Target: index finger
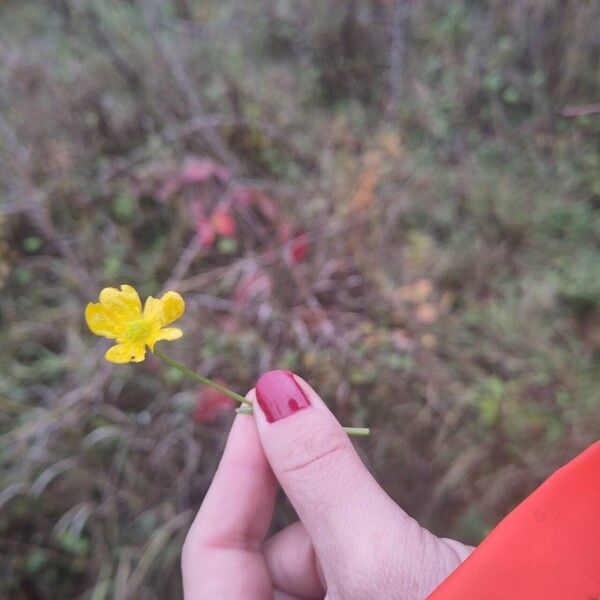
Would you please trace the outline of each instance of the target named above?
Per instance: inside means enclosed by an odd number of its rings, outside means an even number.
[[[184,589],[186,598],[212,597],[238,597],[234,591],[238,584],[248,586],[254,580],[258,584],[256,576],[258,571],[265,568],[260,548],[271,521],[276,495],[276,481],[264,455],[252,416],[238,415],[233,424],[223,456],[210,488],[186,538],[182,554],[182,565]]]

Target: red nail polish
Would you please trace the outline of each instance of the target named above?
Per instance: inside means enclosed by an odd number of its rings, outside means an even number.
[[[255,387],[257,400],[269,423],[282,419],[300,410],[310,406],[310,402],[307,396],[297,383],[292,372],[281,370],[276,370],[265,373],[257,382]]]

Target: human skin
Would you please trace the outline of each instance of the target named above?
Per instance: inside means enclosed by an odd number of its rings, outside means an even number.
[[[254,416],[238,415],[231,430],[223,456],[211,486],[186,538],[182,553],[183,588],[185,600],[237,600],[388,599],[416,600],[424,598],[468,556],[473,548],[453,540],[438,538],[422,527],[391,500],[365,467],[341,426],[314,390],[302,378],[285,371],[271,371],[263,376],[247,396],[254,404]],[[266,535],[272,518],[278,486],[282,488],[298,514],[300,520],[267,539]]]

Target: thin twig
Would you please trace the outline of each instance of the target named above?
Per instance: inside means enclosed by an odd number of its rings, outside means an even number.
[[[215,279],[220,278],[237,270],[241,270],[250,265],[267,266],[279,262],[297,243],[309,243],[317,239],[325,239],[343,232],[368,218],[368,213],[364,211],[356,211],[351,217],[333,224],[329,223],[297,236],[275,248],[267,250],[260,254],[249,257],[241,258],[226,265],[214,268],[191,278],[173,282],[174,288],[181,292],[195,291],[202,288]]]
[[[87,17],[91,30],[92,35],[98,46],[107,52],[116,70],[123,78],[127,83],[133,92],[138,93],[143,87],[143,81],[134,67],[130,65],[101,26],[101,18],[94,6],[90,3],[85,9],[85,13]]]
[[[97,283],[86,268],[78,261],[73,250],[55,228],[48,209],[48,193],[34,185],[32,175],[33,169],[30,150],[20,142],[14,130],[0,112],[0,134],[2,134],[8,162],[12,164],[14,173],[18,176],[16,193],[18,202],[22,207],[22,213],[26,214],[36,229],[57,251],[68,265],[72,284],[87,296],[98,288]]]
[[[559,114],[564,117],[575,117],[588,115],[593,114],[600,114],[600,102],[595,104],[591,104],[578,106],[568,106],[559,111]]]
[[[388,106],[388,110],[395,110],[398,108],[402,89],[402,82],[405,59],[406,35],[407,24],[410,6],[409,4],[410,0],[395,0],[392,10],[393,11],[391,29],[390,66],[389,78],[390,92],[390,96]]]
[[[104,184],[146,159],[154,147],[157,140],[163,145],[172,144],[180,142],[185,138],[209,128],[214,128],[222,126],[231,127],[239,127],[244,126],[260,129],[261,134],[280,143],[286,144],[299,161],[307,161],[309,157],[303,156],[300,149],[293,147],[292,142],[284,131],[280,130],[275,124],[252,118],[232,115],[208,114],[199,117],[194,117],[184,122],[166,128],[161,132],[152,134],[149,140],[125,156],[120,157],[103,166],[98,176],[100,183]],[[246,180],[241,177],[236,181],[241,184]]]
[[[180,92],[185,99],[192,117],[197,118],[205,118],[206,112],[203,107],[202,102],[194,84],[189,77],[180,57],[170,44],[165,41],[161,32],[162,26],[160,22],[160,7],[158,1],[145,5],[148,25],[149,34],[159,54],[167,65]],[[231,172],[236,174],[241,172],[241,165],[236,156],[230,152],[222,136],[214,126],[208,124],[202,131],[202,135],[212,152],[229,168]]]
[[[174,288],[176,282],[182,279],[188,272],[194,260],[197,258],[201,251],[201,247],[196,235],[194,235],[185,250],[181,254],[172,271],[164,287],[164,292]]]

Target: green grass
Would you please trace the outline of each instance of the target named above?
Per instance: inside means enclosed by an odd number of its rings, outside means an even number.
[[[549,1],[522,15],[519,3],[425,2],[413,7],[407,24],[400,96],[391,96],[386,12],[366,2],[360,15],[341,15],[324,2],[289,7],[267,0],[243,3],[183,1],[165,3],[160,15],[145,14],[137,4],[91,3],[91,13],[70,2],[8,2],[0,11],[2,53],[0,109],[0,225],[0,596],[14,598],[163,598],[179,594],[179,553],[185,532],[208,487],[223,446],[231,414],[205,425],[193,421],[198,389],[156,362],[112,367],[101,358],[106,346],[86,330],[82,311],[103,286],[132,283],[144,294],[157,294],[169,281],[186,296],[185,337],[168,348],[175,357],[243,394],[266,368],[291,368],[311,382],[345,424],[372,426],[372,438],[357,442],[365,461],[394,500],[436,533],[474,543],[549,473],[599,437],[600,323],[600,116],[560,117],[562,107],[599,101],[595,7]],[[191,205],[198,201],[209,211],[241,189],[247,201],[230,205],[236,231],[206,248],[197,247]],[[230,184],[210,182],[163,194],[193,157],[207,157],[231,171]],[[311,235],[305,258],[294,263],[285,241],[306,231]],[[280,506],[274,529],[292,519],[290,509]]]

